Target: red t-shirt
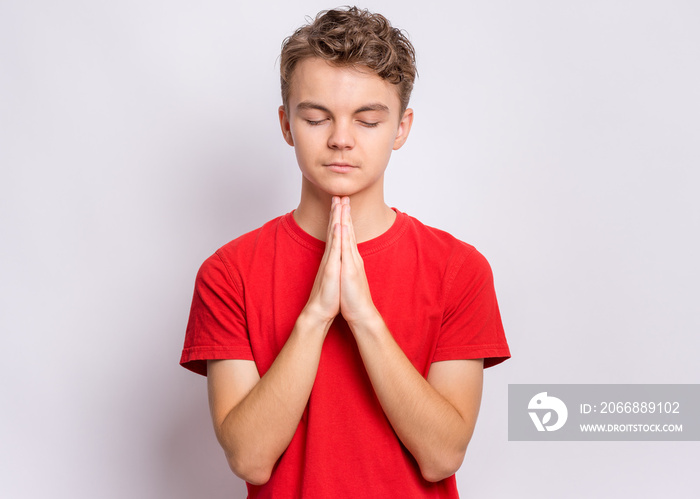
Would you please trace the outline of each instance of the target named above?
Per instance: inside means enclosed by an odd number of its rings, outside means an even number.
[[[339,316],[328,331],[310,398],[293,439],[277,463],[269,482],[262,486],[248,485],[249,498],[345,498],[372,497],[437,498],[458,497],[454,476],[433,484],[423,479],[415,459],[400,442],[379,404],[348,324]],[[510,356],[497,304],[490,267],[484,257],[472,247],[397,210],[397,218],[389,230],[377,238],[359,244],[374,304],[397,342],[417,370],[426,378],[432,361],[484,358],[485,368],[500,363]],[[326,244],[301,230],[290,212],[226,244],[204,262],[198,273],[181,362],[184,367],[206,376],[206,359],[253,359],[261,376],[265,374],[286,342],[309,296]]]

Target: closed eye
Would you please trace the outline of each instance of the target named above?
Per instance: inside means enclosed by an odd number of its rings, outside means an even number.
[[[325,121],[327,120],[323,119],[325,120],[307,120],[309,119],[305,120],[308,124],[312,126],[316,126],[321,124]]]
[[[379,122],[370,122],[360,121],[361,124],[366,127],[371,128],[378,126]]]

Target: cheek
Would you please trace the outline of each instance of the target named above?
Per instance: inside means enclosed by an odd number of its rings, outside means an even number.
[[[380,137],[374,137],[373,144],[373,150],[374,154],[380,156],[384,158],[390,157],[392,151],[396,135],[394,130],[382,133]]]
[[[322,145],[319,145],[321,138],[310,136],[307,130],[294,136],[294,150],[298,166],[303,171],[312,170],[314,166],[322,157]]]
[[[304,157],[311,148],[309,138],[307,133],[298,129],[292,129],[292,135],[296,157],[300,159]]]
[[[306,165],[309,161],[309,156],[300,142],[295,142],[295,154],[298,164],[300,168],[304,169]]]
[[[312,150],[319,147],[321,145],[325,145],[326,141],[324,137],[322,127],[311,127],[305,124],[300,124],[291,128],[292,135],[295,143],[295,147],[299,147],[305,150]]]

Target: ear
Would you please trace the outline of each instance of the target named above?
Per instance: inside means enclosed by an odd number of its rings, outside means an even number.
[[[412,109],[409,108],[405,110],[400,122],[399,125],[393,147],[393,150],[398,150],[405,143],[407,139],[412,126],[414,114]]]
[[[278,110],[280,124],[284,139],[290,146],[294,146],[289,119],[284,106],[280,106]]]

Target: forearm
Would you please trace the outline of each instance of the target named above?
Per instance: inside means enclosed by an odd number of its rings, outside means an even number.
[[[328,326],[302,312],[289,338],[270,368],[251,390],[226,416],[217,429],[217,436],[225,452],[232,470],[240,477],[251,483],[264,483],[268,480],[273,467],[292,439],[307,403],[317,371],[323,342]]]
[[[244,397],[231,399],[224,403],[227,413],[222,417],[214,415],[218,437],[234,473],[251,483],[266,483],[276,462],[291,442],[309,398],[317,372],[324,339],[331,324],[339,312],[340,278],[340,198],[333,197],[327,232],[326,247],[308,300],[283,348],[265,375],[245,385],[253,387]],[[223,387],[219,387],[212,399],[220,401],[231,394]],[[234,376],[226,376],[229,382],[235,384]],[[218,409],[212,406],[212,414],[218,413]]]
[[[461,464],[474,428],[478,406],[468,414],[461,414],[454,406],[429,384],[414,367],[394,339],[378,313],[377,318],[363,325],[351,326],[372,385],[386,415],[401,441],[418,462],[424,478],[431,481],[437,481],[454,474]]]

